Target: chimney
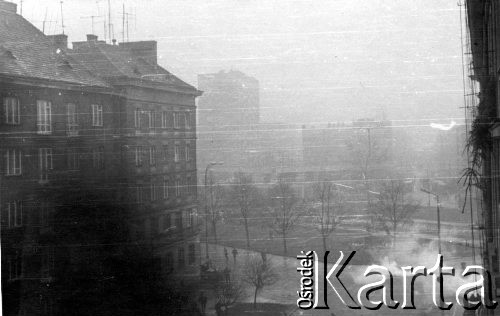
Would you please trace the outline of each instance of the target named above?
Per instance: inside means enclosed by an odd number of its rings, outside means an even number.
[[[59,34],[55,35],[50,35],[46,37],[51,41],[54,46],[62,50],[67,50],[68,46],[68,36],[64,34]]]
[[[13,13],[17,13],[17,5],[14,3],[1,0],[0,1],[0,10],[9,12]]]
[[[98,38],[98,36],[93,34],[89,34],[85,35],[87,36],[87,41],[90,42],[97,42]]]
[[[139,41],[137,42],[131,42],[119,43],[119,46],[131,52],[135,57],[142,58],[148,62],[153,65],[157,65],[157,41]]]

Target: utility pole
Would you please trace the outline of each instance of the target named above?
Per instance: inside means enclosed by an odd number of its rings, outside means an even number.
[[[208,209],[209,211],[207,200],[207,177],[208,171],[211,166],[217,165],[221,165],[224,163],[222,162],[209,162],[206,167],[205,172],[204,187],[205,213],[205,233],[206,241],[205,239],[206,257],[208,263],[209,258],[208,243]],[[211,199],[213,198],[211,194]]]
[[[438,233],[437,231],[438,237],[438,248],[439,254],[442,254],[441,249],[441,238],[440,212],[440,204],[439,195],[435,193],[430,191],[423,188],[421,188],[421,191],[426,193],[430,195],[432,195],[436,198],[437,218],[437,227]]]

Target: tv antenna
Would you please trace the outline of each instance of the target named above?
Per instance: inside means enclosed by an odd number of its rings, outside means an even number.
[[[63,1],[60,1],[61,18],[61,24],[62,30],[62,34],[64,34],[64,28],[65,28],[64,24],[63,9]]]
[[[111,24],[112,26],[111,19],[111,7],[110,0],[108,0],[108,27],[109,37],[110,41],[111,41],[113,37],[112,38],[112,33],[111,28],[112,28]]]
[[[92,15],[88,16],[79,17],[82,19],[91,19],[91,26],[92,34],[96,35],[95,34],[95,29],[94,27],[95,23],[95,19],[97,18],[104,17],[101,15]]]
[[[46,7],[44,19],[42,22],[42,31],[45,35],[45,26],[47,22],[53,23],[51,22],[57,22],[52,20],[47,20],[48,7],[47,9]]]
[[[129,40],[129,17],[130,17],[135,20],[135,14],[132,14],[125,11],[125,6],[123,3],[122,22],[122,41],[125,42],[125,36],[128,43]],[[126,33],[126,37],[125,35]]]

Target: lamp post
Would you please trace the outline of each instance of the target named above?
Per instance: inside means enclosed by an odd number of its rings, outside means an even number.
[[[430,195],[432,195],[436,198],[437,216],[438,235],[438,250],[440,255],[441,253],[441,243],[440,224],[440,210],[439,206],[440,204],[439,199],[439,195],[435,193],[430,191],[423,188],[421,188],[421,191]]]
[[[207,262],[209,258],[208,245],[208,213],[207,192],[207,177],[208,171],[211,166],[220,165],[224,164],[222,163],[224,162],[209,162],[206,167],[205,172],[204,185],[205,193],[204,191],[205,211],[205,233],[206,241],[205,239],[206,249],[206,254]]]

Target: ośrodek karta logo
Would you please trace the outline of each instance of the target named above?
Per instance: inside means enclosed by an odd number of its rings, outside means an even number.
[[[340,250],[340,256],[332,268],[328,270],[328,260],[329,251],[325,252],[322,263],[318,259],[316,251],[301,252],[297,257],[299,264],[297,270],[301,275],[297,306],[302,309],[329,309],[328,300],[328,292],[333,291],[344,305],[352,309],[359,309],[364,308],[377,311],[383,304],[392,309],[415,309],[414,295],[415,291],[415,279],[430,277],[432,284],[432,290],[433,304],[443,310],[450,310],[454,304],[445,300],[444,285],[447,279],[455,277],[455,268],[443,265],[443,255],[438,254],[435,265],[430,268],[423,266],[408,266],[400,267],[402,274],[403,301],[399,302],[394,299],[394,280],[393,275],[389,269],[381,265],[369,265],[364,272],[364,277],[377,276],[381,277],[377,281],[363,285],[358,289],[355,298],[342,282],[340,278],[343,272],[356,252],[351,252],[346,256]],[[456,302],[465,309],[470,310],[478,309],[481,305],[489,309],[495,309],[498,303],[493,300],[492,285],[490,273],[479,265],[466,266],[461,277],[475,276],[473,282],[463,284],[457,287],[455,293]],[[374,300],[375,293],[381,295],[381,300]],[[323,293],[322,298],[317,293]]]

